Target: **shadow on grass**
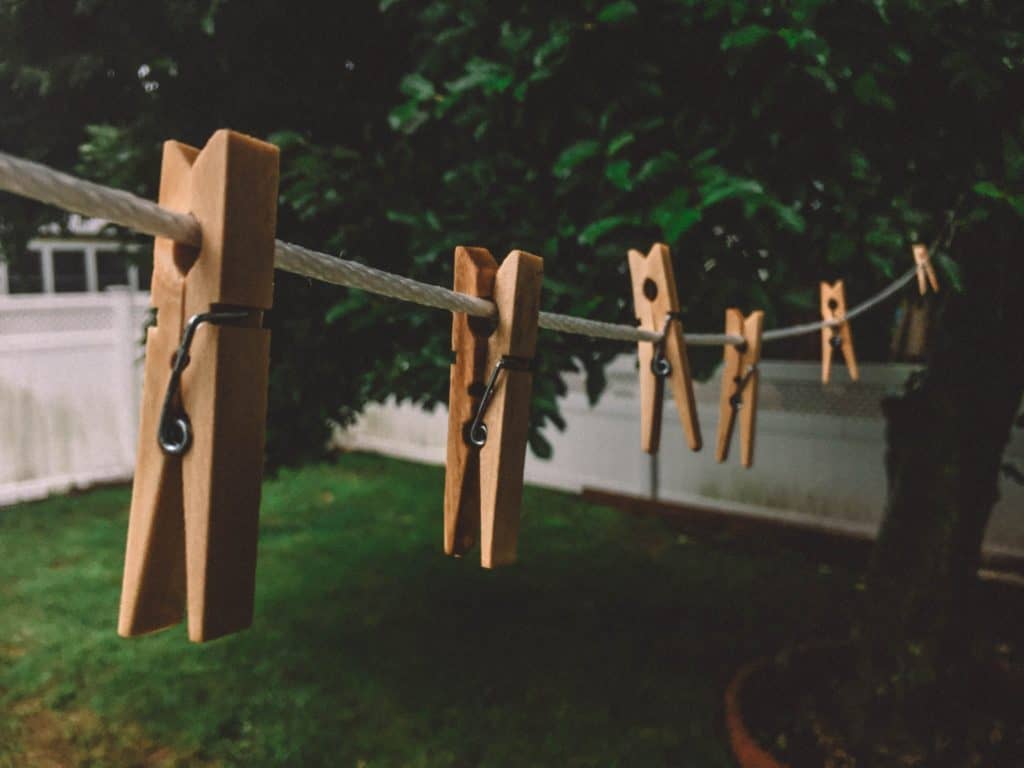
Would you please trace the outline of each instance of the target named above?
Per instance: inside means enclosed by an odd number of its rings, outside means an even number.
[[[788,641],[838,634],[847,625],[854,578],[787,553],[761,555],[738,551],[725,540],[690,542],[655,520],[637,520],[556,492],[527,488],[519,566],[491,572],[480,570],[476,554],[454,561],[440,554],[443,471],[376,457],[350,454],[336,463],[283,474],[264,486],[256,622],[251,631],[203,646],[188,645],[182,628],[126,642],[114,635],[129,492],[116,488],[0,511],[0,702],[10,717],[11,766],[27,734],[17,715],[18,702],[37,699],[59,714],[88,710],[102,724],[82,736],[81,765],[100,765],[94,754],[108,742],[139,730],[161,751],[162,764],[350,766],[667,765],[731,766],[721,725],[721,691],[734,667],[753,656],[772,652]]]

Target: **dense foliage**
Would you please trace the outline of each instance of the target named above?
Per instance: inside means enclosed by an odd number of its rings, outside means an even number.
[[[1024,122],[1014,93],[1024,93],[1024,9],[1016,2],[792,0],[788,2],[591,0],[576,4],[473,0],[457,3],[392,0],[298,7],[270,0],[166,0],[160,1],[0,2],[0,146],[151,194],[156,184],[160,141],[170,136],[201,145],[212,131],[225,125],[271,139],[283,148],[279,236],[437,283],[449,283],[452,248],[459,244],[487,245],[498,257],[517,247],[545,256],[544,308],[620,321],[631,319],[624,251],[661,239],[673,247],[686,324],[693,330],[718,330],[724,307],[764,308],[770,325],[815,317],[817,280],[844,277],[853,302],[908,266],[910,240],[932,238],[955,207],[961,221],[984,215],[986,206],[1009,205],[1024,213]],[[276,298],[269,451],[273,464],[302,461],[321,452],[328,418],[347,419],[367,401],[392,394],[430,404],[447,392],[448,317],[439,313],[280,275]],[[548,449],[540,428],[560,424],[557,401],[564,372],[585,369],[592,398],[603,389],[602,367],[622,346],[543,334],[530,445],[543,455]],[[867,359],[884,357],[890,316],[882,313],[857,323],[858,348]],[[28,205],[2,200],[7,241],[25,237]],[[771,354],[816,355],[813,336]],[[709,350],[696,362],[707,372],[716,356]],[[946,278],[956,282],[955,264],[945,259]]]

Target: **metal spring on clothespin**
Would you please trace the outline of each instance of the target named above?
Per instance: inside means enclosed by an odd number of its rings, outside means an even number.
[[[192,443],[192,431],[190,419],[182,407],[175,416],[174,411],[174,402],[180,388],[181,376],[190,361],[189,350],[198,327],[204,323],[219,324],[248,317],[250,313],[246,311],[221,311],[196,314],[190,318],[184,330],[180,344],[172,360],[172,370],[162,407],[157,436],[158,444],[166,454],[179,456],[187,452]]]
[[[724,348],[724,365],[719,410],[718,441],[715,458],[720,462],[726,459],[735,425],[739,421],[741,448],[741,463],[746,467],[751,467],[753,458],[753,446],[757,407],[758,373],[764,312],[757,311],[746,317],[737,309],[731,308],[726,311],[726,335],[740,336],[742,341],[735,344],[726,344]]]
[[[655,342],[654,349],[654,355],[651,362],[651,369],[654,374],[660,378],[665,378],[672,374],[672,366],[665,353],[666,341],[670,325],[674,320],[681,321],[681,313],[677,312],[670,312],[666,314],[659,341]]]
[[[734,411],[739,411],[742,407],[742,398],[743,392],[750,379],[757,370],[757,364],[755,363],[749,367],[744,375],[735,377],[736,389],[729,399],[729,403]],[[748,348],[747,342],[744,341],[734,345],[737,352],[741,355],[745,354]]]
[[[483,447],[487,441],[487,426],[482,420],[495,391],[498,377],[502,370],[529,372],[533,370],[533,360],[524,358],[506,355],[501,357],[494,368],[482,395],[477,411],[466,435],[468,442],[477,447]]]

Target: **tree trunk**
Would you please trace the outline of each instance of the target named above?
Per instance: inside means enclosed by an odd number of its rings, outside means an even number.
[[[853,633],[857,675],[843,695],[845,725],[862,765],[876,765],[871,755],[876,744],[903,745],[914,751],[928,750],[928,765],[955,765],[971,665],[973,630],[978,624],[972,614],[983,535],[999,493],[1001,459],[1024,395],[1024,231],[1015,217],[994,216],[958,235],[954,249],[963,277],[963,292],[956,294],[945,285],[942,309],[930,347],[926,371],[910,380],[903,396],[886,399],[888,496],[886,514],[868,569],[864,607]]]

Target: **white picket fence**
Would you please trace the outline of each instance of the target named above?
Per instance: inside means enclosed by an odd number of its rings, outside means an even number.
[[[884,427],[878,402],[887,391],[899,390],[912,368],[904,365],[861,365],[862,381],[851,384],[840,366],[831,385],[822,387],[818,364],[766,361],[761,364],[760,406],[754,469],[742,470],[736,456],[721,466],[712,457],[718,406],[718,377],[695,387],[706,447],[698,454],[687,450],[673,404],[666,404],[660,455],[655,461],[639,450],[639,406],[634,355],[622,355],[608,368],[608,389],[596,407],[588,404],[581,375],[568,377],[569,393],[560,405],[569,427],[563,432],[547,431],[555,453],[550,462],[527,456],[526,473],[529,482],[576,492],[591,488],[685,503],[870,536],[881,518],[885,498]],[[130,479],[133,470],[141,383],[142,327],[149,295],[120,286],[101,293],[0,296],[0,506],[107,481]],[[444,463],[447,415],[443,406],[429,413],[411,405],[391,402],[369,407],[356,425],[336,437],[341,446],[437,464]],[[1024,489],[1007,480],[986,540],[989,550],[1024,550]],[[1018,431],[1008,450],[1009,458],[1024,466],[1024,437]]]
[[[660,456],[655,460],[640,451],[638,391],[635,356],[622,355],[608,369],[609,388],[596,406],[589,406],[581,376],[569,377],[569,394],[560,404],[568,426],[564,432],[548,431],[555,453],[550,462],[527,456],[526,475],[528,482],[574,492],[589,488],[672,501],[755,517],[863,536],[874,536],[883,513],[886,493],[884,423],[878,401],[889,391],[899,391],[913,366],[890,364],[861,364],[861,381],[850,383],[841,365],[833,372],[833,384],[821,385],[819,364],[762,360],[754,468],[746,470],[740,467],[735,445],[729,463],[718,464],[713,457],[718,415],[719,377],[695,386],[705,446],[698,454],[687,448],[673,403],[665,403]],[[387,403],[369,408],[355,426],[336,435],[341,447],[371,451],[433,464],[444,463],[448,414],[442,406],[429,413],[409,404]],[[985,543],[989,553],[1024,552],[1024,488],[1006,479]],[[1024,466],[1024,438],[1018,430],[1007,454]]]
[[[101,293],[85,293],[0,296],[0,506],[108,481],[130,479],[133,469],[141,380],[142,330],[149,294],[124,287],[112,287]]]

